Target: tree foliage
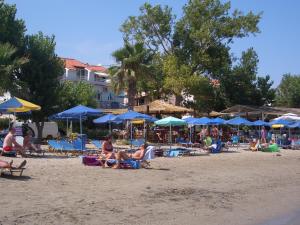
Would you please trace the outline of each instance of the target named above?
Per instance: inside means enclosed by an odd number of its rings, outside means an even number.
[[[137,43],[132,45],[126,41],[123,48],[117,50],[112,54],[116,61],[120,66],[110,68],[110,72],[112,76],[112,81],[114,89],[117,93],[125,89],[127,91],[128,99],[128,106],[132,109],[135,104],[135,97],[138,92],[138,87],[140,87],[139,83],[140,84],[150,79],[151,79],[151,63],[153,56],[149,50],[145,49],[143,43]]]
[[[41,137],[43,126],[43,122],[51,115],[57,111],[58,101],[59,78],[64,71],[63,63],[55,52],[55,43],[54,36],[47,36],[40,32],[38,34],[26,36],[25,40],[24,49],[25,55],[28,56],[29,61],[21,67],[21,71],[18,77],[20,84],[19,89],[12,93],[25,99],[33,102],[41,106],[41,110],[32,112],[32,118],[34,122],[36,122],[39,137]]]
[[[59,95],[59,107],[60,111],[62,111],[73,107],[79,105],[84,105],[92,107],[97,107],[97,103],[95,98],[96,94],[93,85],[83,81],[77,82],[67,81],[63,81],[60,86]]]
[[[276,104],[279,106],[291,107],[295,107],[299,108],[300,106],[300,75],[285,74],[282,79],[281,82],[278,87],[276,93]]]
[[[190,0],[183,8],[183,16],[177,20],[170,7],[145,3],[140,9],[140,15],[129,17],[123,24],[121,28],[125,40],[134,43],[144,43],[145,47],[161,57],[160,64],[156,64],[157,71],[162,71],[163,91],[167,94],[174,94],[176,98],[176,103],[179,104],[184,96],[194,96],[194,103],[187,101],[185,102],[197,109],[206,111],[212,108],[221,109],[228,105],[240,103],[261,105],[271,101],[275,94],[271,89],[272,82],[269,77],[263,78],[257,77],[257,68],[258,58],[253,48],[243,53],[241,59],[237,64],[233,65],[234,59],[230,52],[231,44],[238,38],[243,38],[260,32],[258,25],[262,13],[256,14],[252,12],[244,13],[238,10],[232,10],[230,2],[223,3],[219,0]],[[220,85],[217,89],[210,84],[212,79],[219,79]]]

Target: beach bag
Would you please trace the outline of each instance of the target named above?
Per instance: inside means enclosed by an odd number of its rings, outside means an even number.
[[[83,156],[82,159],[82,163],[87,166],[101,166],[101,163],[96,156]]]

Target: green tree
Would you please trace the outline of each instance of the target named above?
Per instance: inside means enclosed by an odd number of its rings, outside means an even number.
[[[135,97],[138,92],[138,84],[150,78],[152,73],[151,70],[151,62],[153,58],[153,54],[149,50],[145,49],[143,43],[137,43],[132,45],[125,41],[124,47],[116,51],[112,54],[116,61],[120,66],[110,68],[110,72],[112,76],[112,83],[115,91],[118,93],[126,89],[128,97],[128,106],[132,109],[135,104]]]
[[[255,14],[251,12],[245,14],[237,10],[232,11],[230,2],[223,3],[219,0],[190,0],[183,8],[183,16],[176,21],[171,9],[167,6],[163,7],[159,5],[153,6],[146,2],[140,9],[140,15],[136,17],[129,17],[121,27],[125,39],[134,42],[143,42],[147,48],[152,50],[161,55],[163,64],[159,66],[164,70],[164,86],[166,91],[175,94],[177,105],[182,99],[182,93],[191,90],[195,90],[194,86],[188,87],[189,84],[194,85],[195,78],[197,75],[201,85],[203,84],[203,76],[209,78],[216,78],[223,82],[222,76],[232,73],[232,57],[230,53],[230,46],[235,38],[242,38],[259,32],[258,24],[262,14]],[[223,85],[221,83],[221,88],[216,92],[216,96],[225,96]],[[218,101],[218,107],[226,103]],[[198,99],[202,98],[203,94],[202,92]],[[208,86],[207,90],[211,89]]]
[[[1,81],[0,86],[0,92],[2,92],[16,88],[17,84],[16,76],[19,72],[20,65],[24,64],[27,60],[23,56],[22,48],[24,44],[24,34],[26,30],[24,21],[20,19],[16,19],[16,6],[14,5],[5,4],[3,0],[0,0],[0,77]]]
[[[24,40],[24,36],[26,29],[24,21],[20,19],[16,19],[16,14],[17,10],[15,5],[11,5],[7,4],[4,3],[4,0],[0,0],[0,43],[10,43],[13,47],[20,48],[23,46]]]
[[[96,94],[93,85],[83,81],[77,82],[67,81],[65,81],[61,83],[59,94],[59,101],[60,111],[62,111],[78,105],[84,105],[92,107],[97,107],[97,103],[95,98]]]
[[[276,105],[286,107],[294,107],[299,108],[300,106],[300,75],[284,74],[282,79],[276,91]]]
[[[241,57],[237,65],[232,68],[231,72],[221,77],[221,83],[225,94],[228,100],[227,104],[230,105],[238,104],[251,105],[255,105],[259,106],[271,103],[274,99],[274,89],[272,89],[273,82],[271,81],[269,76],[263,77],[257,77],[258,63],[259,61],[257,53],[255,52],[253,48],[251,48],[244,52],[243,51]]]
[[[27,62],[27,59],[23,57],[21,58],[13,57],[17,50],[16,49],[16,48],[7,43],[3,44],[0,43],[0,77],[1,81],[0,86],[0,95],[9,90],[12,90],[15,85],[16,81],[15,79],[14,72],[20,68],[20,66]]]
[[[15,93],[25,99],[41,106],[41,111],[32,111],[32,119],[36,124],[38,132],[38,137],[41,138],[45,120],[51,115],[57,111],[58,103],[59,78],[64,72],[64,68],[63,63],[55,53],[55,43],[54,36],[47,36],[40,32],[38,34],[32,35],[28,35],[25,40],[25,45],[24,49],[25,55],[28,55],[29,61],[21,67],[21,72],[18,77],[20,83],[20,87]]]

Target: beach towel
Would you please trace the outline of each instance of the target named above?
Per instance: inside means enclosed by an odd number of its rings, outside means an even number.
[[[101,166],[102,164],[98,159],[98,157],[96,156],[83,156],[82,159],[82,163],[87,166]]]

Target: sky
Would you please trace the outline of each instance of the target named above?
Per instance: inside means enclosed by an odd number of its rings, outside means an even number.
[[[41,30],[44,34],[51,35],[55,35],[57,44],[56,49],[57,54],[62,57],[74,58],[90,64],[99,64],[107,66],[115,63],[110,53],[123,46],[122,33],[118,30],[128,16],[138,15],[140,6],[147,0],[87,0],[83,1],[75,0],[5,0],[6,3],[17,5],[17,17],[25,20],[28,34],[34,34]],[[269,74],[274,81],[274,86],[277,86],[280,82],[282,75],[286,73],[300,74],[300,25],[300,1],[296,0],[231,0],[231,6],[244,12],[252,11],[255,13],[263,12],[262,18],[259,26],[261,33],[245,38],[236,40],[231,46],[232,52],[236,57],[240,57],[242,52],[251,47],[255,49],[259,57],[259,62],[258,75],[264,76]],[[188,0],[148,0],[149,3],[156,4],[169,5],[179,19],[182,14],[182,7]]]

